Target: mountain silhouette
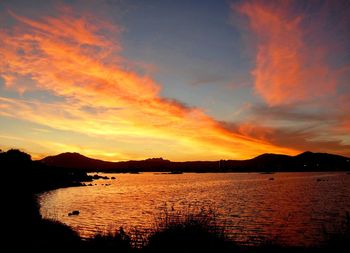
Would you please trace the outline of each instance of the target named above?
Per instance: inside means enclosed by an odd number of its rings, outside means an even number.
[[[90,170],[93,169],[105,169],[114,168],[116,163],[90,158],[75,152],[71,153],[72,152],[65,152],[67,153],[63,153],[53,156],[48,156],[41,160],[40,161],[50,166],[60,167],[65,168],[74,168]]]
[[[112,162],[95,159],[84,156],[78,153],[64,153],[54,156],[49,156],[41,160],[41,162],[50,166],[81,169],[88,171],[121,172],[139,172],[143,171],[176,172],[256,172],[303,171],[350,171],[350,158],[338,155],[323,153],[315,153],[308,151],[295,156],[265,153],[249,160],[235,160],[203,161],[173,162],[160,158],[153,158],[137,161],[132,161]]]

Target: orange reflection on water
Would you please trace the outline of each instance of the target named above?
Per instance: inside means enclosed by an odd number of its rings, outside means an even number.
[[[108,176],[115,176],[117,180],[102,180],[93,182],[94,186],[60,189],[41,195],[41,211],[44,217],[55,218],[71,226],[85,236],[91,236],[95,233],[122,227],[129,229],[136,227],[146,230],[153,227],[157,218],[164,209],[164,205],[176,211],[181,210],[191,210],[196,207],[212,208],[216,213],[217,218],[220,224],[225,225],[228,235],[234,240],[244,243],[258,243],[265,239],[273,239],[289,245],[306,245],[317,244],[324,239],[323,228],[334,228],[340,222],[346,211],[350,209],[350,176],[343,173],[279,173],[271,175],[254,173],[202,174],[192,174],[170,175],[147,173],[140,174],[114,174]],[[80,215],[74,217],[66,215],[73,210],[80,210]]]

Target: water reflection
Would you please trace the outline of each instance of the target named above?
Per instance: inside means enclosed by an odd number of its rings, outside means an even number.
[[[41,212],[44,217],[57,219],[76,229],[83,236],[87,237],[99,232],[117,228],[123,226],[126,230],[135,227],[146,229],[152,227],[156,217],[164,208],[164,204],[177,210],[183,210],[191,207],[210,207],[216,211],[218,219],[226,226],[231,237],[242,242],[256,243],[267,238],[277,240],[288,245],[304,245],[317,244],[323,237],[323,229],[333,229],[334,225],[340,223],[346,212],[350,210],[350,176],[343,173],[279,173],[271,175],[254,173],[200,174],[191,174],[169,175],[153,173],[144,173],[140,174],[114,174],[108,176],[115,176],[117,180],[102,180],[94,181],[95,186],[59,189],[40,195]],[[80,214],[76,216],[67,216],[73,210],[79,210]],[[272,176],[275,180],[269,180]]]

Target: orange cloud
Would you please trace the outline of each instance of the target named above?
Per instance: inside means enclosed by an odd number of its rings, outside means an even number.
[[[111,38],[101,35],[104,29],[111,29],[115,32],[121,30],[109,24],[100,22],[94,23],[81,17],[75,17],[67,10],[60,18],[48,17],[38,20],[34,20],[11,13],[17,24],[11,31],[4,29],[0,30],[0,39],[2,43],[0,50],[0,73],[8,87],[18,90],[46,90],[59,97],[64,98],[64,102],[54,102],[46,103],[35,100],[23,100],[0,97],[1,115],[27,120],[57,129],[77,132],[96,137],[96,141],[101,137],[113,140],[121,139],[130,140],[129,147],[114,147],[122,153],[125,148],[139,150],[135,158],[143,157],[140,143],[148,141],[153,144],[151,152],[176,160],[195,159],[248,158],[266,151],[280,153],[296,154],[296,150],[275,146],[265,140],[261,140],[230,131],[224,128],[216,121],[197,108],[189,108],[176,101],[160,97],[159,93],[161,86],[148,77],[139,75],[122,67],[126,61],[117,54],[122,47]],[[91,147],[85,150],[93,150],[94,155],[99,153]],[[28,86],[29,80],[36,85]]]
[[[232,124],[229,128],[234,130],[242,135],[256,138],[267,141],[277,146],[286,144],[287,142],[289,147],[298,150],[310,150],[316,152],[321,152],[334,153],[350,157],[350,140],[348,137],[349,130],[344,134],[344,128],[338,129],[328,129],[318,125],[311,127],[300,127],[296,128],[278,127],[260,125],[254,124],[252,121],[239,124]],[[324,135],[319,133],[327,133]],[[259,120],[256,118],[255,122]]]
[[[311,99],[315,99],[335,91],[335,79],[332,72],[324,61],[324,53],[323,49],[311,47],[305,40],[306,35],[302,27],[303,16],[293,14],[291,10],[291,1],[275,1],[271,2],[263,1],[253,1],[244,1],[240,6],[234,6],[234,9],[245,15],[249,18],[249,23],[251,28],[257,37],[257,45],[256,66],[252,73],[255,78],[255,90],[270,105],[290,104]]]

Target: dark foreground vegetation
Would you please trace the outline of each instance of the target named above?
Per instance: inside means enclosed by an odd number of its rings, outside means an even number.
[[[37,197],[38,193],[63,187],[81,186],[82,182],[93,180],[86,173],[80,170],[73,170],[63,169],[48,166],[39,162],[32,161],[30,155],[18,150],[9,150],[5,152],[0,151],[1,184],[2,192],[1,204],[2,216],[2,238],[4,243],[10,245],[12,250],[8,252],[15,252],[15,248],[30,248],[37,249],[50,245],[53,249],[67,245],[73,244],[80,241],[79,236],[68,227],[54,221],[44,220],[40,215]]]
[[[2,180],[2,203],[1,208],[4,212],[2,226],[2,240],[1,249],[9,249],[5,252],[141,252],[259,252],[350,252],[350,218],[348,213],[344,218],[344,222],[335,233],[325,233],[325,241],[319,245],[311,248],[293,247],[288,247],[273,241],[267,241],[255,246],[246,246],[236,243],[227,237],[225,229],[217,225],[214,213],[207,210],[200,210],[184,213],[186,214],[166,211],[161,213],[154,225],[152,231],[146,235],[136,230],[126,232],[121,228],[114,232],[106,234],[98,234],[94,237],[89,239],[83,239],[69,227],[59,222],[41,218],[37,198],[37,193],[62,187],[81,186],[85,182],[93,179],[80,170],[68,169],[63,169],[46,165],[39,162],[33,162],[28,154],[15,150],[10,150],[6,152],[0,152],[0,161]]]

